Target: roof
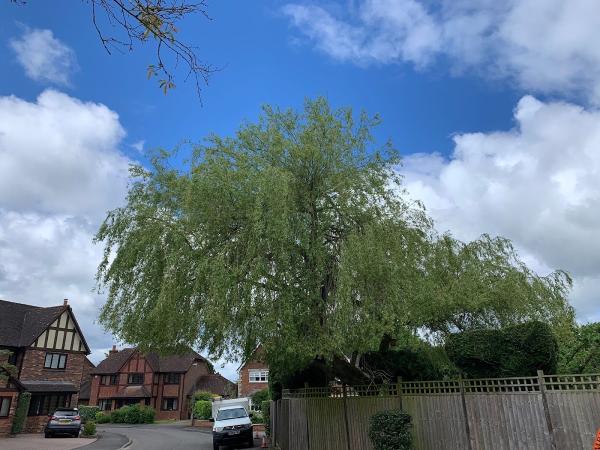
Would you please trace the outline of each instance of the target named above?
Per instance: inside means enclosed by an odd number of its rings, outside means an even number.
[[[91,379],[87,379],[83,381],[82,380],[80,387],[79,396],[79,400],[88,400],[90,399],[91,389]]]
[[[194,391],[205,391],[222,396],[235,395],[237,389],[237,385],[219,374],[210,374],[199,377],[194,386]]]
[[[77,392],[78,390],[76,386],[73,383],[61,381],[33,380],[25,381],[21,380],[21,384],[24,386],[27,391],[32,392]]]
[[[0,300],[0,345],[11,347],[28,347],[66,310],[70,311],[73,318],[75,319],[74,315],[68,305],[63,305],[51,307],[41,307],[8,301],[4,300]],[[90,351],[82,332],[78,325],[76,320],[74,320],[76,328],[88,353]]]
[[[150,352],[144,355],[154,372],[187,372],[194,360],[198,359],[206,361],[202,356],[195,352],[190,350],[188,353],[180,355],[173,355],[161,356],[155,352]],[[106,359],[99,363],[97,367],[91,370],[91,374],[111,374],[118,373],[123,366],[137,350],[136,348],[126,348],[116,352],[110,352]]]
[[[151,397],[151,393],[142,385],[137,386],[127,386],[111,397],[115,398],[142,398]]]

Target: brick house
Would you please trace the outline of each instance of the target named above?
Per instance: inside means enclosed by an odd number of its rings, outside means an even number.
[[[269,367],[264,360],[264,354],[260,345],[253,353],[238,369],[238,393],[239,397],[249,397],[257,392],[268,388]]]
[[[18,367],[16,379],[20,388],[32,393],[24,432],[39,432],[47,422],[47,415],[57,407],[75,407],[78,403],[78,397],[84,370],[84,362],[90,351],[68,301],[64,300],[63,305],[52,307],[40,307],[0,300],[0,349],[12,352],[6,361]],[[15,402],[11,402],[10,409],[14,410]],[[12,422],[11,413],[7,416]]]
[[[17,379],[13,378],[9,372],[0,366],[0,437],[7,436],[11,432],[18,396],[24,389],[24,388]]]
[[[103,410],[113,410],[125,405],[140,404],[150,406],[156,410],[156,419],[189,419],[190,403],[193,394],[213,373],[212,365],[200,355],[192,351],[183,355],[161,356],[152,352],[145,354],[132,347],[118,351],[114,345],[107,358],[92,370],[91,392],[89,404],[98,406]]]
[[[95,370],[95,366],[87,357],[84,361],[82,376],[78,401],[78,405],[83,406],[89,404],[90,395],[91,391],[91,383],[92,377],[91,372],[94,368]]]

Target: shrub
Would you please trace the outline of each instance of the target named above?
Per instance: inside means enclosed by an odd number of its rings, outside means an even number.
[[[110,422],[113,423],[125,423],[125,408],[129,408],[127,407],[121,407],[121,408],[114,410],[110,415]]]
[[[96,423],[102,424],[111,422],[111,415],[109,412],[108,414],[100,411],[96,413],[95,419]]]
[[[194,395],[194,403],[195,403],[200,400],[207,401],[212,401],[212,400],[215,396],[215,395],[207,391],[196,391]]]
[[[375,450],[408,450],[412,448],[412,440],[410,432],[410,425],[411,419],[410,415],[400,409],[394,410],[382,411],[375,414],[370,418],[369,437]]]
[[[254,424],[263,424],[264,422],[264,418],[262,413],[257,411],[255,411],[251,413],[251,422]]]
[[[31,397],[31,393],[27,392],[22,392],[18,398],[17,406],[15,412],[12,427],[11,434],[16,434],[20,433],[23,429],[27,415],[28,410]]]
[[[155,413],[154,409],[146,406],[142,406],[136,403],[135,405],[125,406],[113,411],[110,415],[110,423],[122,423],[133,424],[150,423],[154,422]]]
[[[253,405],[256,405],[260,407],[263,401],[268,400],[271,398],[269,389],[263,389],[252,394],[251,399]]]
[[[558,347],[556,339],[548,325],[538,321],[532,321],[527,323],[506,327],[500,330],[474,330],[450,335],[447,339],[445,347],[450,358],[469,378],[486,378],[532,376],[536,374],[537,370],[542,370],[548,374],[556,373],[558,357]]]
[[[155,417],[155,411],[154,409],[150,407],[145,406],[140,409],[140,413],[141,421],[138,423],[154,423]]]
[[[88,436],[94,436],[96,433],[96,423],[92,420],[88,420],[85,424],[83,428],[83,435]]]
[[[265,429],[267,435],[270,436],[270,408],[271,402],[267,400],[266,400],[262,402],[261,407]]]
[[[203,400],[199,400],[195,402],[194,409],[194,417],[205,420],[211,418],[212,414],[212,402]]]
[[[78,407],[79,411],[79,414],[82,420],[85,424],[88,420],[94,420],[96,416],[96,415],[100,410],[101,409],[97,406],[91,406],[83,405],[85,406],[80,406]]]

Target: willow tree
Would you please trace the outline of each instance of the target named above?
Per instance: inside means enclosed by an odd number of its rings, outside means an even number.
[[[306,102],[302,112],[266,108],[258,123],[243,125],[233,138],[211,137],[206,145],[198,146],[184,170],[171,167],[172,153],[164,152],[154,158],[150,168],[134,167],[126,206],[110,212],[95,238],[105,244],[104,258],[98,269],[99,286],[107,290],[108,298],[99,320],[122,340],[145,347],[169,350],[195,344],[214,355],[235,358],[250,353],[258,342],[263,344],[270,358],[290,354],[296,361],[316,355],[350,355],[377,348],[382,336],[430,325],[437,332],[442,316],[436,305],[452,303],[453,294],[443,292],[445,288],[473,298],[461,304],[474,314],[494,315],[492,297],[503,267],[513,275],[506,283],[515,292],[528,292],[501,306],[503,312],[527,295],[527,315],[516,312],[510,320],[517,321],[538,310],[555,316],[564,313],[566,302],[560,295],[547,300],[550,290],[561,287],[532,275],[513,261],[506,245],[490,247],[477,258],[477,251],[461,252],[458,244],[447,245],[449,237],[438,237],[422,207],[404,200],[398,172],[398,155],[389,143],[378,147],[371,134],[379,119],[362,114],[357,118],[349,109],[332,110],[324,99]],[[457,306],[446,315],[446,323],[457,314]],[[490,274],[475,277],[477,268]]]

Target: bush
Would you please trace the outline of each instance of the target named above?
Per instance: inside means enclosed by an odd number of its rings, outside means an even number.
[[[257,411],[253,411],[255,412],[252,412],[250,417],[253,424],[263,424],[264,422],[264,418],[262,413]]]
[[[410,425],[411,419],[410,415],[403,411],[398,409],[378,412],[370,418],[369,437],[375,450],[408,450],[412,448],[412,438],[410,432]]]
[[[212,404],[210,401],[202,400],[197,400],[194,405],[194,417],[197,418],[206,420],[211,418],[212,414]]]
[[[270,408],[271,402],[267,400],[262,402],[261,407],[265,429],[267,436],[270,436]]]
[[[260,407],[261,406],[263,401],[268,400],[271,398],[269,389],[263,389],[252,394],[251,399],[253,405],[256,405]]]
[[[125,406],[113,411],[110,415],[110,422],[113,423],[141,424],[142,423],[154,423],[155,413],[154,409],[146,406],[142,406],[135,404],[136,405]]]
[[[470,378],[487,378],[532,376],[536,375],[537,370],[542,370],[548,374],[556,374],[558,358],[558,347],[556,339],[550,328],[547,324],[537,321],[532,321],[527,323],[506,327],[500,330],[474,330],[450,335],[447,339],[445,347],[448,355],[453,362]]]
[[[79,411],[79,414],[81,418],[83,423],[85,423],[89,420],[95,420],[96,415],[100,410],[101,409],[97,406],[91,406],[83,405],[85,406],[80,406],[78,407]]]
[[[18,398],[17,406],[15,412],[12,427],[11,434],[16,434],[20,433],[23,429],[27,415],[28,410],[31,397],[31,393],[27,392],[22,392]]]
[[[109,412],[108,414],[100,411],[96,413],[95,419],[96,423],[102,424],[111,422],[111,415]]]
[[[96,433],[96,423],[92,420],[88,420],[85,424],[83,428],[83,435],[86,436],[94,436]]]
[[[215,395],[209,392],[205,391],[196,391],[194,395],[194,403],[195,403],[200,400],[207,401],[212,401],[212,400],[215,396]]]

